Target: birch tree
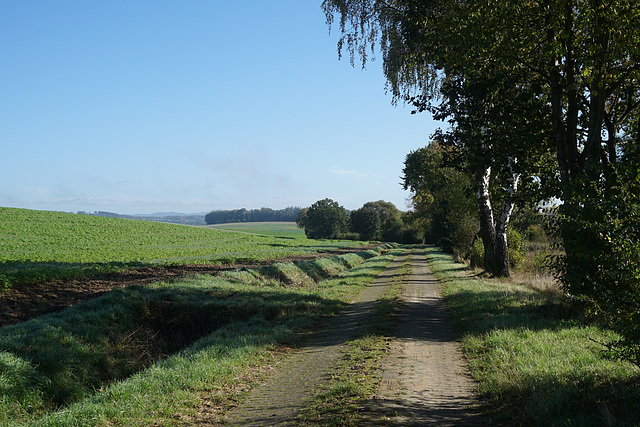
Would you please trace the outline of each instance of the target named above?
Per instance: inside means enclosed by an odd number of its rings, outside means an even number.
[[[405,101],[416,105],[419,111],[430,109],[440,119],[452,121],[453,130],[447,133],[448,140],[459,146],[458,151],[468,156],[460,162],[472,170],[476,178],[477,205],[481,226],[480,233],[485,249],[485,268],[496,276],[509,276],[507,229],[516,199],[515,195],[521,174],[530,172],[525,168],[531,163],[525,159],[532,154],[522,147],[532,146],[520,142],[531,139],[531,123],[539,124],[539,120],[531,119],[525,129],[529,133],[514,143],[515,136],[522,120],[500,108],[499,96],[504,96],[530,104],[535,97],[526,98],[521,94],[530,92],[530,82],[510,80],[515,86],[511,87],[501,78],[512,74],[523,75],[522,67],[515,67],[507,73],[504,67],[496,67],[479,60],[474,51],[482,52],[483,48],[469,40],[465,31],[466,23],[460,18],[470,11],[465,3],[445,0],[425,1],[326,0],[323,4],[329,25],[333,24],[334,12],[339,15],[339,26],[342,36],[339,43],[339,52],[347,51],[353,63],[358,56],[364,66],[379,46],[383,59],[383,68],[394,102]],[[496,185],[506,190],[497,210],[491,203],[491,186]],[[527,107],[527,113],[539,114],[539,112]],[[445,96],[443,102],[436,105],[441,96]]]
[[[640,158],[637,147],[640,136],[640,10],[636,0],[387,0],[325,0],[324,7],[330,23],[333,12],[339,14],[343,48],[366,61],[373,45],[380,43],[384,70],[392,93],[397,99],[413,91],[431,99],[436,95],[440,76],[498,75],[528,70],[535,96],[547,103],[546,129],[552,133],[555,157],[559,174],[560,230],[566,254],[560,267],[566,292],[585,304],[586,311],[622,334],[621,354],[640,365],[640,265],[640,238],[636,220],[640,214]],[[495,96],[504,111],[508,108],[508,96]],[[496,93],[506,93],[507,86],[495,86]],[[485,183],[486,169],[479,180]]]

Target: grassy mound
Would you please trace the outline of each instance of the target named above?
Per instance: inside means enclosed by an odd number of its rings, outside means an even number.
[[[29,422],[52,413],[45,424],[58,425],[107,423],[126,424],[134,418],[137,422],[149,416],[149,400],[156,401],[154,412],[175,413],[177,407],[186,413],[202,391],[222,369],[233,369],[256,362],[278,343],[293,344],[296,334],[311,330],[321,317],[337,312],[351,295],[375,277],[394,255],[380,256],[380,252],[389,249],[380,247],[380,251],[366,251],[303,263],[284,263],[268,268],[227,272],[218,276],[199,276],[173,283],[159,283],[146,287],[135,286],[110,292],[102,297],[54,314],[0,329],[0,424]],[[303,271],[318,271],[318,277],[332,272],[335,277],[318,282]],[[187,393],[183,401],[167,402],[167,395],[177,396]],[[184,387],[200,391],[189,394]],[[130,412],[121,406],[134,405]],[[222,381],[230,381],[228,371]]]

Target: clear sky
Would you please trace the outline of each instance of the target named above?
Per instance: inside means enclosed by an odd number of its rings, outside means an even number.
[[[338,61],[336,29],[330,34],[318,0],[32,0],[16,1],[0,0],[0,82],[0,143],[3,161],[0,170],[0,206],[62,211],[107,211],[129,214],[169,211],[192,213],[222,209],[307,206],[320,199],[329,198],[352,210],[369,201],[386,200],[405,211],[408,194],[400,185],[404,158],[410,151],[426,145],[437,124],[427,114],[411,115],[411,106],[391,106],[391,96],[386,93],[380,60],[369,64],[366,70],[349,65],[348,57]]]

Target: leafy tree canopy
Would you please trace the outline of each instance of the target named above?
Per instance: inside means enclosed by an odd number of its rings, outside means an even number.
[[[304,218],[304,226],[306,237],[314,239],[320,239],[339,238],[349,231],[349,215],[346,209],[331,199],[326,198],[316,202],[309,207]]]
[[[359,234],[361,240],[376,240],[380,237],[381,225],[381,218],[379,212],[373,207],[365,205],[361,208],[351,212],[351,230],[354,232]]]

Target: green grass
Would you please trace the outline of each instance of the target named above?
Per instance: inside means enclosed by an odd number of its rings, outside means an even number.
[[[305,336],[320,325],[323,318],[336,312],[365,285],[372,281],[396,254],[397,250],[381,256],[375,250],[326,259],[339,273],[333,277],[317,282],[307,278],[305,285],[293,286],[267,275],[260,269],[227,272],[218,276],[199,276],[174,282],[116,290],[98,299],[81,304],[61,312],[0,329],[0,425],[136,425],[195,424],[203,407],[212,408],[211,417],[222,417],[225,411],[262,377],[266,367],[282,357]]]
[[[603,352],[603,347],[593,341],[604,342],[615,337],[612,332],[582,324],[576,319],[571,319],[571,312],[559,298],[544,294],[530,287],[505,281],[483,279],[473,276],[464,265],[454,263],[449,256],[430,249],[427,258],[436,276],[446,285],[444,293],[457,329],[460,333],[463,349],[473,375],[478,382],[478,392],[486,399],[487,409],[496,425],[577,426],[638,425],[640,418],[640,371],[631,364],[608,359]]]
[[[353,246],[360,243],[343,241],[319,241],[296,238],[227,232],[213,229],[172,224],[52,212],[7,208],[0,208],[0,289],[14,284],[90,275],[147,265],[172,264],[232,263],[242,261],[262,261],[313,252],[327,251],[338,247]]]
[[[235,231],[256,234],[281,237],[285,237],[295,239],[307,239],[303,229],[298,228],[295,222],[252,222],[250,223],[233,223],[210,225],[206,228],[210,228],[231,231]]]

